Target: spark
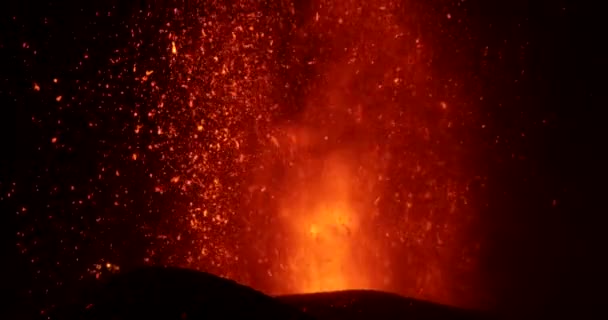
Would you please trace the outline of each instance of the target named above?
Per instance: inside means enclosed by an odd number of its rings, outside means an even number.
[[[465,204],[469,174],[463,167],[465,154],[451,128],[464,121],[447,108],[473,114],[453,83],[441,78],[442,70],[433,70],[431,41],[424,42],[419,26],[402,16],[410,7],[390,1],[351,1],[335,8],[323,0],[307,15],[282,4],[269,8],[259,1],[211,2],[200,10],[168,10],[169,16],[147,11],[133,17],[138,27],[129,27],[127,48],[116,48],[111,59],[94,74],[98,82],[73,81],[80,93],[61,92],[66,98],[54,107],[77,112],[92,138],[92,173],[76,189],[58,187],[48,193],[54,195],[68,190],[78,224],[59,226],[67,240],[85,224],[80,244],[98,241],[108,248],[124,239],[110,232],[118,219],[133,226],[133,233],[148,241],[142,261],[197,269],[228,277],[269,293],[289,293],[360,288],[395,291],[402,294],[456,304],[460,299],[453,288],[475,277],[475,267],[460,260],[469,225],[465,217],[473,215]],[[62,142],[51,149],[71,150],[79,124],[65,123],[67,111],[57,112],[52,122],[56,126],[41,144]],[[100,271],[116,270],[122,262],[111,256],[93,261]],[[72,245],[64,261],[88,256],[74,253]],[[456,266],[472,271],[461,277]],[[90,256],[102,258],[91,244]],[[79,180],[67,169],[66,179]],[[429,255],[441,246],[442,254]],[[71,78],[54,72],[71,84]],[[84,208],[96,214],[81,214]],[[113,247],[103,254],[120,251]]]

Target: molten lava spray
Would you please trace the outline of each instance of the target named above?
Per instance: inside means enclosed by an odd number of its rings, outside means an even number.
[[[268,201],[276,202],[275,207],[266,213],[277,216],[269,226],[276,237],[267,237],[264,256],[272,255],[268,268],[277,293],[311,292],[363,288],[385,290],[451,303],[458,301],[456,283],[462,281],[474,282],[474,278],[456,279],[463,264],[472,269],[472,260],[461,237],[471,225],[464,223],[470,213],[465,205],[466,181],[461,150],[452,129],[453,105],[437,98],[449,84],[434,81],[430,54],[419,37],[400,21],[408,14],[405,7],[388,1],[368,3],[357,1],[321,2],[313,4],[314,13],[294,34],[291,65],[303,65],[309,77],[296,81],[298,88],[286,91],[302,95],[301,106],[273,126],[268,134],[269,148],[256,166],[257,177],[252,180],[270,197],[253,205],[269,208]]]
[[[424,10],[409,2],[385,1],[316,1],[304,4],[283,2],[268,7],[255,1],[210,2],[186,14],[175,8],[162,30],[162,62],[137,65],[143,96],[151,98],[136,112],[137,129],[147,146],[148,163],[159,163],[163,168],[154,175],[156,192],[172,197],[171,218],[158,225],[159,245],[150,250],[150,261],[196,268],[232,278],[269,293],[278,294],[363,288],[393,291],[410,296],[452,304],[470,305],[478,293],[476,257],[477,241],[467,233],[475,226],[474,211],[469,204],[467,187],[472,178],[465,163],[470,162],[460,134],[472,113],[470,105],[462,103],[457,75],[445,76],[435,66],[430,32],[424,32]]]

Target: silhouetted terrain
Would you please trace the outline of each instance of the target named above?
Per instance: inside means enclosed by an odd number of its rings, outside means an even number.
[[[274,298],[232,281],[209,274],[185,269],[152,267],[117,275],[98,288],[85,288],[89,293],[76,297],[76,301],[60,309],[50,318],[63,319],[111,319],[115,320],[126,319],[317,319],[445,319],[481,319],[475,314],[450,307],[409,299],[393,294],[370,291],[349,291],[283,296]]]
[[[278,297],[280,301],[299,308],[317,319],[400,319],[447,319],[452,320],[486,319],[481,314],[428,302],[407,298],[394,294],[383,292],[363,290],[344,291],[295,295]]]
[[[111,319],[115,320],[130,319],[239,319],[243,318],[256,319],[311,319],[296,309],[252,289],[238,284],[236,282],[209,274],[186,269],[151,267],[117,275],[88,296],[58,312],[58,318],[67,319]]]

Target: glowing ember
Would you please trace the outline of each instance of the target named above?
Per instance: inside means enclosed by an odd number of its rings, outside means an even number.
[[[70,223],[87,225],[59,225],[50,232],[75,235],[91,243],[87,249],[66,243],[61,254],[97,272],[129,268],[123,262],[179,266],[202,270],[229,277],[263,291],[276,294],[363,288],[380,289],[451,304],[467,304],[483,293],[477,282],[477,240],[468,233],[476,224],[474,207],[469,206],[468,186],[474,178],[469,167],[477,161],[468,152],[463,130],[472,125],[476,106],[461,91],[461,81],[449,62],[436,66],[437,42],[426,28],[425,9],[409,2],[377,1],[314,1],[309,4],[282,2],[269,5],[257,0],[200,2],[185,8],[147,8],[134,16],[122,31],[130,42],[112,50],[106,68],[94,69],[94,81],[64,84],[77,76],[34,82],[33,92],[42,95],[61,111],[43,141],[68,157],[84,142],[72,137],[91,136],[94,141],[86,173],[67,171],[77,188],[49,183],[51,198],[62,190],[69,190],[75,213],[95,208],[97,214],[67,215]],[[130,237],[140,240],[138,263],[113,253]],[[85,131],[69,134],[59,115],[76,114],[70,127]],[[456,10],[438,15],[453,22],[458,18]],[[97,57],[92,51],[83,56],[82,68]],[[91,234],[111,234],[99,245]],[[51,116],[43,113],[31,121],[37,123]],[[34,235],[38,227],[28,227],[26,234]],[[62,85],[75,88],[76,93],[62,89]],[[38,243],[33,236],[22,242]],[[91,254],[89,258],[81,258],[83,250]]]
[[[411,31],[412,26],[402,22],[409,9],[396,3],[322,2],[311,4],[315,14],[304,17],[304,23],[294,24],[296,13],[290,4],[269,9],[249,2],[240,2],[228,7],[217,2],[198,15],[184,16],[178,9],[172,13],[170,28],[159,30],[171,48],[166,65],[143,65],[142,90],[149,98],[137,113],[136,131],[149,130],[152,143],[147,146],[165,167],[156,176],[156,190],[173,190],[187,199],[172,219],[184,220],[184,229],[176,233],[176,225],[170,222],[161,233],[173,233],[175,241],[168,263],[202,269],[234,278],[275,294],[361,288],[389,290],[451,303],[458,303],[450,287],[462,258],[454,254],[463,246],[460,235],[466,232],[467,224],[461,224],[468,210],[463,205],[467,180],[455,135],[450,132],[458,118],[452,118],[447,106],[459,103],[440,93],[447,84],[434,81],[429,50],[420,36]]]
[[[456,138],[450,131],[452,125],[445,101],[433,96],[438,84],[431,80],[433,74],[422,41],[397,22],[405,8],[387,3],[380,8],[360,3],[342,3],[337,7],[319,5],[313,20],[305,23],[294,40],[293,63],[308,61],[306,71],[316,76],[306,79],[293,91],[304,95],[299,111],[271,127],[272,132],[264,142],[266,147],[255,166],[254,184],[263,186],[262,194],[253,195],[251,222],[277,234],[256,239],[263,243],[260,255],[267,258],[274,292],[287,293],[362,288],[388,290],[450,303],[459,301],[452,289],[454,276],[463,265],[473,266],[471,256],[461,257],[457,253],[465,244],[460,236],[470,227],[462,222],[469,213],[464,205],[467,180]],[[279,219],[267,218],[270,222],[258,222],[260,214],[278,215]],[[309,43],[322,43],[317,47],[310,47]],[[416,91],[429,92],[421,96]],[[304,60],[300,56],[314,56]]]

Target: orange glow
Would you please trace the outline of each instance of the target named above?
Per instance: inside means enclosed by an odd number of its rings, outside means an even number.
[[[289,278],[293,280],[291,289],[295,292],[312,292],[367,288],[373,288],[365,263],[370,257],[357,257],[358,246],[365,242],[365,232],[362,228],[359,216],[361,212],[353,205],[354,200],[352,191],[353,185],[351,169],[341,157],[334,157],[322,162],[320,170],[307,179],[294,189],[294,194],[287,197],[289,201],[284,202],[281,209],[282,223],[291,235],[290,239],[292,255],[287,258]]]
[[[145,145],[164,164],[162,175],[154,175],[156,193],[179,194],[183,200],[163,228],[174,235],[171,245],[159,245],[160,250],[171,250],[168,263],[202,270],[232,278],[269,294],[281,294],[352,289],[373,289],[390,291],[417,298],[458,305],[478,293],[473,288],[464,299],[458,290],[476,285],[476,241],[466,238],[474,220],[467,193],[471,178],[464,165],[472,161],[458,131],[472,112],[459,91],[462,85],[456,74],[444,75],[445,70],[435,69],[435,40],[422,31],[415,4],[390,1],[317,1],[298,13],[290,3],[270,8],[260,2],[211,2],[204,20],[194,16],[183,21],[183,27],[173,23],[167,32],[181,37],[171,36],[163,46],[172,80],[162,84],[162,72],[147,71],[145,77],[160,83],[156,86],[141,84],[146,95],[152,97],[151,109],[137,116],[135,132],[154,141]],[[142,65],[143,70],[153,70],[153,66]]]
[[[399,22],[396,14],[405,8],[388,2],[382,9],[356,1],[340,3],[330,9],[320,6],[312,21],[302,27],[301,38],[296,37],[295,47],[304,47],[302,55],[319,49],[307,45],[314,39],[322,39],[324,53],[305,62],[315,77],[308,80],[298,113],[283,122],[274,121],[263,145],[263,155],[254,164],[253,190],[262,190],[247,207],[254,212],[249,221],[268,234],[256,234],[251,247],[260,247],[257,258],[268,277],[253,285],[271,293],[280,294],[355,289],[372,289],[396,292],[408,296],[451,304],[467,304],[457,291],[464,281],[474,287],[475,257],[465,239],[471,212],[466,206],[466,186],[468,182],[458,141],[452,130],[452,109],[462,108],[455,97],[442,94],[441,78],[428,59],[432,54],[425,41]],[[294,57],[294,65],[298,66],[303,60]]]

